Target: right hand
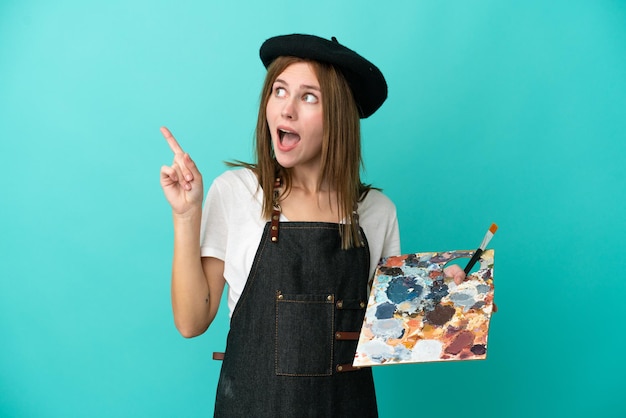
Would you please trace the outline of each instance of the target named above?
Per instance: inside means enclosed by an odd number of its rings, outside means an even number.
[[[185,153],[171,133],[166,127],[161,127],[161,132],[168,143],[174,154],[174,159],[171,166],[165,166],[161,167],[160,176],[160,182],[166,198],[171,206],[175,214],[182,215],[186,214],[192,210],[201,208],[203,197],[203,186],[202,177],[194,162],[187,153]]]

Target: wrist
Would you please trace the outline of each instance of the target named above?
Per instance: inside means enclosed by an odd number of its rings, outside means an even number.
[[[202,209],[200,205],[191,208],[181,213],[175,212],[177,211],[172,211],[173,220],[175,225],[180,224],[196,223],[200,221],[202,216]]]

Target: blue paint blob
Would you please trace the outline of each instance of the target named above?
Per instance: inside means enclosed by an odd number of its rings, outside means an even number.
[[[488,293],[490,290],[490,286],[483,284],[481,284],[476,286],[476,289],[479,294]]]
[[[370,329],[375,336],[384,340],[391,338],[397,339],[402,338],[405,332],[402,320],[392,319],[384,319],[373,323]]]
[[[411,359],[412,351],[408,349],[407,349],[404,345],[400,344],[394,347],[393,358],[396,361],[408,361]]]
[[[396,310],[396,308],[395,304],[389,303],[388,301],[377,306],[375,315],[377,319],[388,319],[393,318],[393,316]]]
[[[386,292],[388,299],[397,304],[407,301],[413,300],[419,297],[422,293],[423,287],[417,284],[413,278],[404,276],[402,277],[396,277],[390,281]]]
[[[449,289],[447,285],[443,281],[437,280],[432,285],[430,289],[430,293],[424,298],[429,299],[433,299],[437,303],[441,301],[441,299],[449,294]]]
[[[404,265],[408,267],[417,267],[419,264],[420,260],[417,256],[416,254],[409,254],[405,260],[404,261]]]
[[[455,293],[450,296],[451,300],[458,305],[468,306],[474,304],[474,299],[471,295],[464,293],[462,293],[458,292],[460,293]]]
[[[475,309],[475,310],[483,308],[486,304],[484,301],[477,301],[473,306],[472,304],[471,309]]]

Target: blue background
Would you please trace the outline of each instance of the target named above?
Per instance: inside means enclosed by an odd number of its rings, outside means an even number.
[[[363,122],[365,179],[384,189],[398,207],[404,252],[476,248],[492,221],[500,227],[490,246],[496,250],[496,299],[500,310],[492,319],[487,361],[392,366],[374,369],[381,416],[453,416],[478,417],[573,416],[626,417],[623,307],[626,291],[624,254],[626,173],[626,2],[620,0],[558,1],[335,1],[299,2],[119,0],[1,0],[0,5],[0,123],[2,190],[0,205],[0,417],[198,417],[211,415],[219,364],[210,359],[211,352],[223,350],[227,326],[225,303],[213,328],[201,337],[185,341],[173,327],[169,296],[172,237],[171,214],[159,186],[159,166],[171,163],[171,153],[158,128],[166,124],[199,164],[207,183],[225,169],[222,160],[250,159],[259,92],[264,73],[257,51],[263,40],[274,35],[301,32],[336,38],[375,62],[387,77],[390,97],[378,113]]]

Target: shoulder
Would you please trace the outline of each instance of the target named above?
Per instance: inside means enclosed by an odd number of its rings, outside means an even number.
[[[245,168],[239,168],[226,171],[221,174],[213,180],[209,190],[209,194],[217,194],[224,197],[229,196],[236,198],[242,198],[246,196],[252,196],[257,197],[261,191],[256,175],[249,169]]]
[[[379,190],[371,189],[358,207],[359,215],[359,220],[367,238],[370,250],[372,264],[370,274],[373,274],[376,264],[381,257],[392,255],[396,255],[400,253],[400,248],[399,227],[395,205],[390,198],[385,195]]]
[[[246,168],[240,168],[229,170],[224,172],[214,179],[208,191],[206,199],[206,204],[212,207],[220,206],[227,211],[233,211],[250,210],[252,205],[255,209],[261,204],[263,194],[262,190],[259,186],[256,175],[250,170]]]
[[[367,216],[368,213],[374,213],[379,216],[382,215],[389,216],[395,218],[396,214],[396,207],[392,200],[389,198],[379,190],[371,189],[363,200],[359,204],[359,212],[361,216]]]
[[[214,179],[213,184],[223,186],[236,186],[249,188],[251,187],[256,189],[259,183],[255,174],[250,169],[246,168],[238,168],[223,172],[223,173]]]
[[[359,220],[362,227],[368,232],[376,234],[381,234],[385,236],[390,232],[398,229],[398,222],[397,218],[396,207],[392,200],[378,190],[372,189],[358,206]]]

